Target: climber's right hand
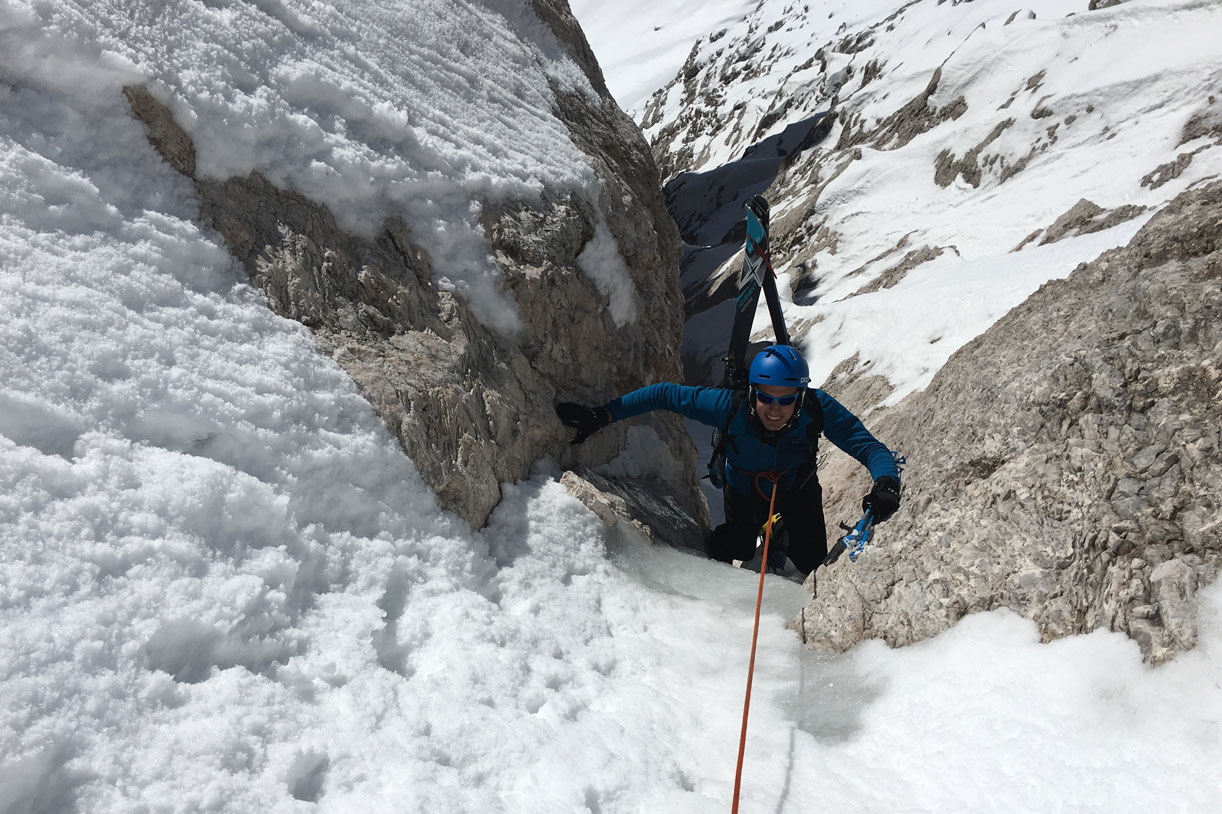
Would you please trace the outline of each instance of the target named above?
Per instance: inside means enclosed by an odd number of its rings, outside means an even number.
[[[604,407],[587,406],[571,402],[563,402],[556,405],[555,410],[562,423],[566,426],[577,430],[577,434],[570,444],[575,445],[582,443],[588,436],[609,424],[612,420],[609,411]]]

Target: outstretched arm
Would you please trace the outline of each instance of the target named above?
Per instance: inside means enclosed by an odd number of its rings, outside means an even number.
[[[824,413],[824,434],[832,443],[857,460],[868,469],[873,478],[890,477],[899,482],[899,470],[889,449],[872,435],[858,418],[835,399],[820,389],[815,391]]]
[[[873,489],[862,499],[862,509],[872,511],[875,522],[884,522],[898,510],[900,503],[900,473],[894,457],[886,446],[877,440],[864,426],[860,420],[831,396],[820,390],[815,390],[824,414],[824,434],[837,446],[863,464],[869,471],[874,481]]]
[[[632,417],[659,409],[674,412],[715,427],[723,426],[728,418],[733,396],[730,391],[716,388],[688,387],[672,383],[661,383],[642,388],[615,399],[603,406],[589,406],[571,402],[562,402],[556,406],[556,412],[563,424],[578,431],[572,444],[580,444],[590,435],[613,421]]]
[[[673,383],[659,383],[636,390],[610,402],[606,406],[615,421],[657,410],[665,410],[677,413],[713,427],[723,426],[728,416],[732,400],[732,394],[728,389],[684,386]]]

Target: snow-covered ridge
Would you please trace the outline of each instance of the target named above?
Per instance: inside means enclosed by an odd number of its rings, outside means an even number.
[[[743,20],[756,4],[751,0],[667,0],[663,2],[606,2],[602,0],[571,0],[570,5],[598,58],[610,91],[623,109],[634,115],[639,114],[656,90],[672,80],[699,36]]]
[[[681,74],[652,98],[642,121],[664,169],[700,173],[712,180],[680,179],[688,191],[703,187],[734,209],[735,168],[749,149],[832,110],[836,123],[817,146],[776,154],[779,175],[756,179],[773,201],[776,265],[794,298],[787,311],[816,363],[813,378],[823,382],[835,371],[880,374],[891,383],[890,404],[926,384],[948,356],[1042,284],[1130,238],[1153,211],[1186,189],[1221,173],[1222,57],[1215,44],[1222,27],[1222,6],[1198,0],[1133,0],[1100,11],[1052,0],[1022,4],[871,1],[820,5],[762,3],[743,23],[701,38]],[[684,350],[697,366],[717,357],[725,338],[715,333],[724,313],[692,314]],[[694,250],[685,261],[685,291],[736,266],[723,249]],[[1084,198],[1103,211],[1053,240],[1046,230]],[[708,203],[672,195],[672,207],[699,209]]]
[[[479,201],[536,200],[544,185],[596,195],[594,173],[555,114],[551,82],[563,89],[593,94],[585,75],[532,13],[511,3],[454,3],[436,0],[402,3],[355,0],[328,4],[298,0],[212,3],[181,1],[154,4],[118,0],[84,3],[32,3],[19,0],[2,13],[16,76],[39,73],[38,83],[48,82],[37,55],[66,44],[85,63],[102,59],[126,64],[125,82],[147,81],[194,139],[198,175],[222,179],[258,171],[281,188],[292,189],[330,208],[345,229],[368,236],[394,215],[412,224],[419,243],[437,259],[438,283],[466,294],[482,319],[508,332],[519,327],[515,307],[498,289],[498,273],[479,225]]]

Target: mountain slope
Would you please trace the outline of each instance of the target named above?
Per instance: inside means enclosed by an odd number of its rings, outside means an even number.
[[[776,175],[761,178],[773,203],[775,264],[794,303],[787,310],[814,361],[814,380],[824,381],[844,363],[850,373],[884,375],[894,390],[889,404],[925,385],[948,356],[1046,281],[1130,239],[1151,212],[1185,189],[1222,172],[1218,131],[1222,100],[1207,90],[1222,88],[1222,61],[1213,43],[1222,21],[1218,4],[1189,0],[1136,0],[1096,12],[1057,1],[1005,8],[995,3],[918,2],[828,3],[826,12],[800,14],[784,4],[763,3],[741,26],[700,40],[681,75],[654,96],[642,120],[665,176],[685,172],[726,177],[711,185],[680,175],[671,182],[670,206],[681,226],[695,213],[736,205],[735,167],[773,157]],[[688,369],[707,369],[720,350],[720,338],[707,334],[720,320],[689,294],[695,280],[736,268],[715,229],[690,248],[684,264],[702,264],[688,282],[689,328],[685,343]],[[1086,199],[1103,211],[1054,236],[1044,232]],[[953,310],[926,301],[913,287],[942,288],[936,302],[955,301]],[[929,344],[913,356],[888,349]],[[810,129],[823,112],[835,123]],[[796,127],[807,128],[787,140],[775,137]]]

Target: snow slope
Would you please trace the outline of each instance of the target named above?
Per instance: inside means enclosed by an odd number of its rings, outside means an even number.
[[[676,75],[699,36],[741,22],[754,5],[748,0],[668,0],[662,3],[604,2],[597,0],[573,0],[569,4],[574,15],[578,19],[599,62],[612,95],[624,110],[634,114],[638,113],[652,94]]]
[[[288,63],[313,38],[353,36],[354,54],[386,52],[403,41],[400,27],[350,24],[407,7],[368,2],[81,4],[64,1],[0,6],[0,481],[0,812],[125,811],[699,812],[729,808],[756,575],[608,534],[561,486],[547,461],[531,481],[514,486],[482,534],[443,512],[344,372],[316,349],[304,328],[272,315],[212,234],[198,227],[187,182],[160,162],[119,96],[119,86],[151,69],[160,36],[207,51],[197,15],[231,16],[239,27],[272,15],[275,35],[222,58],[158,68],[163,81],[207,89],[214,123],[191,122],[201,133],[228,120],[295,155],[304,122],[244,87],[251,65]],[[1107,632],[1041,646],[1031,624],[1001,612],[971,618],[938,640],[895,652],[872,642],[838,658],[807,653],[783,624],[806,599],[798,585],[768,580],[744,785],[744,810],[1207,811],[1222,805],[1222,592],[1207,591],[1201,648],[1156,671],[1143,667],[1134,644]],[[354,146],[314,155],[315,195],[349,197],[353,154],[386,147],[352,135],[359,113],[334,114]],[[421,59],[385,77],[429,94],[456,81],[449,62]],[[529,173],[530,158],[486,179],[468,165],[429,170],[438,188],[506,183]],[[337,87],[318,100],[339,108],[359,95],[357,76],[332,75]],[[275,148],[234,148],[266,169],[281,159]],[[503,4],[453,7],[494,17]],[[475,32],[434,34],[455,48]],[[518,65],[502,53],[490,70]]]

